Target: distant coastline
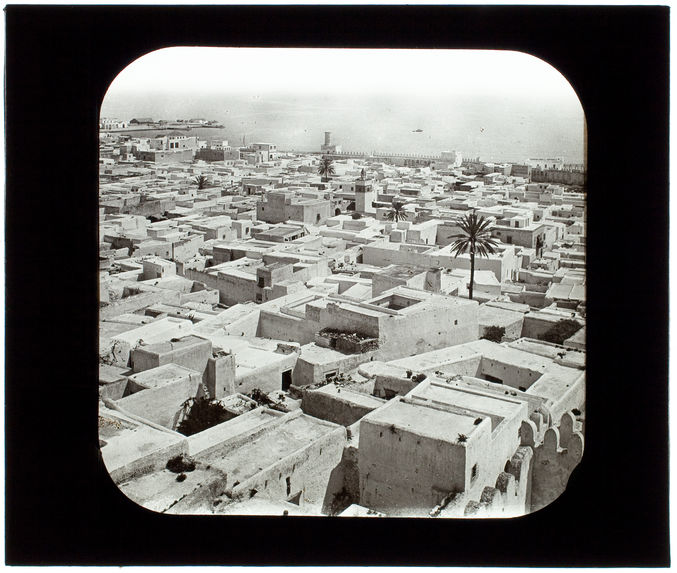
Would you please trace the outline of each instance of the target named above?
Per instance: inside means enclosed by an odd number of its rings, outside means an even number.
[[[100,129],[100,133],[123,133],[128,132],[151,131],[190,131],[194,128],[201,129],[224,129],[223,125],[219,124],[217,125],[207,125],[185,126],[170,126],[172,127],[164,126],[159,127],[149,126],[138,126],[121,128],[107,129]]]

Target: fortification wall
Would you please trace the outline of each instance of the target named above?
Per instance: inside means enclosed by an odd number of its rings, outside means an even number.
[[[499,473],[494,486],[485,486],[478,500],[462,500],[466,504],[459,503],[449,511],[450,515],[445,513],[444,517],[493,518],[500,518],[515,517],[529,513],[533,462],[533,451],[530,447],[520,446],[506,465],[504,471]],[[458,515],[460,509],[462,509],[462,515]]]
[[[582,458],[584,447],[584,438],[582,433],[576,429],[576,421],[572,413],[568,412],[562,416],[559,426],[548,428],[545,432],[542,443],[536,446],[532,445],[534,452],[534,464],[532,478],[531,505],[531,511],[536,511],[546,506],[559,497],[565,490],[570,476],[575,467],[579,464]],[[533,442],[533,437],[523,435],[522,442]]]

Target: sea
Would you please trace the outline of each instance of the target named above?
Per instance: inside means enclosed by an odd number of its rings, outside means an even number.
[[[561,157],[568,163],[584,163],[585,119],[580,104],[568,105],[553,101],[511,101],[497,93],[465,100],[435,100],[434,96],[408,101],[398,98],[308,98],[298,97],[252,98],[214,97],[185,100],[168,97],[141,98],[129,100],[104,101],[102,116],[123,118],[128,121],[134,117],[150,117],[174,122],[178,118],[200,117],[218,121],[224,128],[191,128],[190,133],[203,139],[228,140],[231,145],[258,142],[275,143],[279,149],[287,151],[319,151],[326,130],[331,132],[331,142],[350,152],[366,152],[438,154],[442,151],[460,151],[463,157],[492,161],[520,162],[530,158]],[[133,132],[138,135],[151,135],[159,132],[150,130]]]

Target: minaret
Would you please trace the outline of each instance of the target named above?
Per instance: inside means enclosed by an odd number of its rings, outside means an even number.
[[[375,213],[375,209],[371,206],[374,199],[374,192],[371,181],[367,181],[365,169],[362,169],[360,177],[355,183],[355,211],[361,214],[370,213]]]

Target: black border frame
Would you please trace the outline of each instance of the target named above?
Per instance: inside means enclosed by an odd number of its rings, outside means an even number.
[[[668,253],[668,7],[498,6],[449,7],[437,6],[6,6],[6,386],[6,563],[11,564],[174,564],[628,566],[665,566],[669,564],[667,379]],[[586,111],[588,131],[588,379],[586,451],[563,496],[540,512],[514,520],[451,520],[284,518],[230,518],[163,516],[141,509],[119,493],[100,462],[96,438],[97,255],[97,123],[99,102],[116,74],[139,55],[171,45],[223,46],[512,49],[538,56],[561,71],[577,91]]]

